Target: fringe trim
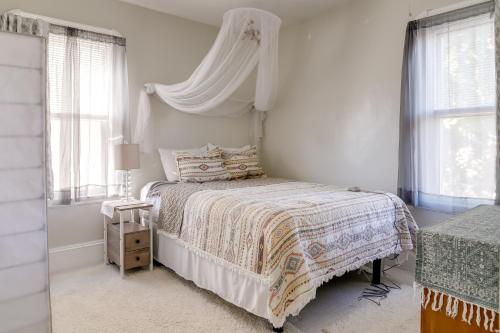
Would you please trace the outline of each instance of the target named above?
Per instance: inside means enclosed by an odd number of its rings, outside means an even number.
[[[312,281],[312,287],[309,291],[299,295],[285,310],[281,315],[275,316],[268,307],[269,313],[268,318],[267,318],[274,327],[282,327],[286,319],[289,315],[294,316],[298,315],[301,310],[310,302],[316,298],[316,291],[319,287],[333,278],[342,276],[348,272],[354,271],[371,262],[378,259],[383,259],[393,254],[397,254],[407,252],[400,249],[398,250],[391,249],[367,258],[356,264],[352,264],[341,270],[332,272]]]
[[[312,286],[310,290],[300,295],[288,306],[284,312],[278,316],[274,315],[269,307],[267,318],[274,327],[282,327],[286,319],[290,315],[295,316],[310,302],[316,298],[316,291],[319,287],[333,278],[342,276],[348,272],[356,270],[369,263],[375,260],[385,258],[393,254],[406,253],[400,249],[389,249],[389,250],[367,258],[356,264],[353,264],[341,270],[331,272],[315,280],[311,281]],[[249,271],[200,249],[192,246],[176,236],[160,230],[158,230],[158,233],[173,240],[196,255],[244,276],[256,280],[263,284],[270,286],[271,282],[270,276],[265,276]]]
[[[445,310],[447,316],[454,319],[458,316],[459,308],[459,303],[462,303],[463,307],[462,314],[462,321],[470,325],[473,325],[474,313],[475,315],[475,322],[478,327],[483,326],[486,331],[498,333],[500,332],[500,330],[495,330],[495,324],[498,316],[498,312],[492,309],[482,307],[476,304],[470,303],[458,298],[446,294],[447,300]],[[437,312],[443,309],[445,293],[425,287],[416,282],[414,284],[414,294],[419,296],[419,301],[422,308],[426,309],[430,302],[431,304],[431,309]],[[423,291],[427,289],[427,294]]]
[[[207,252],[193,246],[192,246],[183,240],[173,235],[163,231],[158,230],[158,233],[165,237],[169,238],[185,248],[197,256],[208,260],[213,263],[224,267],[233,272],[235,272],[247,278],[250,278],[262,284],[269,286],[271,283],[270,277],[265,276],[242,268],[223,259],[215,256]]]

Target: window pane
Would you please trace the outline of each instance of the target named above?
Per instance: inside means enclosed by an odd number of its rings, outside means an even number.
[[[115,195],[120,189],[120,179],[108,161],[110,147],[109,134],[109,114],[113,104],[113,44],[50,33],[48,40],[48,74],[49,106],[51,121],[51,142],[52,168],[54,179],[54,191],[71,190],[71,200],[98,196]]]
[[[83,39],[79,41],[79,45],[80,85],[80,113],[84,114],[106,116],[107,118],[111,105],[111,101],[112,95],[111,90],[112,64],[112,45],[108,43],[97,42]]]
[[[105,189],[107,181],[106,165],[107,153],[107,121],[83,119],[80,123],[80,164],[79,173],[80,179],[79,181],[82,186],[89,186],[86,188],[87,196],[102,196],[107,194]]]
[[[63,105],[63,78],[64,72],[67,36],[55,34],[49,34],[47,52],[48,70],[48,81],[49,97],[48,102],[50,113],[60,113],[64,112]]]
[[[459,197],[482,198],[495,199],[495,185],[494,181],[495,173],[496,141],[495,134],[495,118],[493,114],[484,116],[447,118],[441,119],[440,124],[440,194]]]
[[[459,21],[427,28],[421,46],[425,55],[423,82],[423,94],[418,96],[419,114],[418,134],[419,172],[418,177],[419,191],[426,195],[446,197],[461,198],[495,199],[495,165],[496,147],[495,114],[496,96],[494,27],[492,15],[486,14]]]
[[[50,124],[50,130],[51,160],[51,164],[53,176],[53,186],[55,191],[59,191],[61,188],[60,179],[59,174],[60,176],[60,158],[61,154],[60,147],[60,139],[61,123],[60,119],[51,119]]]
[[[466,108],[495,105],[495,84],[494,31],[492,18],[488,14],[482,16],[448,24],[438,29],[436,33],[436,55],[435,59],[436,75],[437,109]]]

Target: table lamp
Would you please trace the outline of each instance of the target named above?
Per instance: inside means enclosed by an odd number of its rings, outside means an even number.
[[[139,144],[118,144],[114,146],[114,158],[115,170],[121,170],[125,171],[125,187],[126,201],[129,201],[129,189],[131,184],[130,175],[130,170],[140,168],[140,163]]]

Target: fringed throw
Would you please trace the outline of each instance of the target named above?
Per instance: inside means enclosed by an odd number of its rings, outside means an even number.
[[[417,247],[416,282],[420,285],[431,290],[432,297],[427,295],[421,299],[425,309],[430,302],[432,310],[437,311],[442,307],[442,294],[452,298],[446,302],[445,307],[448,316],[453,317],[458,315],[458,299],[463,303],[462,320],[470,324],[475,323],[479,327],[483,320],[489,321],[492,316],[488,311],[487,317],[482,309],[490,310],[498,314],[499,310],[500,286],[500,206],[480,206],[465,213],[454,217],[438,225],[420,230],[417,235]]]
[[[419,295],[419,301],[423,309],[427,309],[428,306],[432,299],[431,307],[432,311],[438,312],[444,310],[447,316],[455,320],[459,312],[459,303],[462,303],[462,309],[461,320],[469,325],[473,325],[475,323],[478,327],[482,327],[487,331],[496,333],[500,332],[498,329],[495,329],[495,324],[499,314],[498,311],[465,301],[437,290],[427,288],[415,282],[414,286],[416,295]],[[444,298],[446,295],[446,305],[444,305]]]

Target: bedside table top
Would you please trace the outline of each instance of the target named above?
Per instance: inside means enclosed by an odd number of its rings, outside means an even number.
[[[112,218],[115,211],[120,212],[137,209],[148,209],[153,207],[153,205],[143,201],[133,199],[128,201],[124,200],[103,201],[101,207],[101,213],[111,218]]]
[[[118,206],[116,206],[113,208],[117,211],[124,211],[134,209],[138,209],[149,208],[153,207],[153,205],[145,202],[141,202],[139,203],[131,203]]]

